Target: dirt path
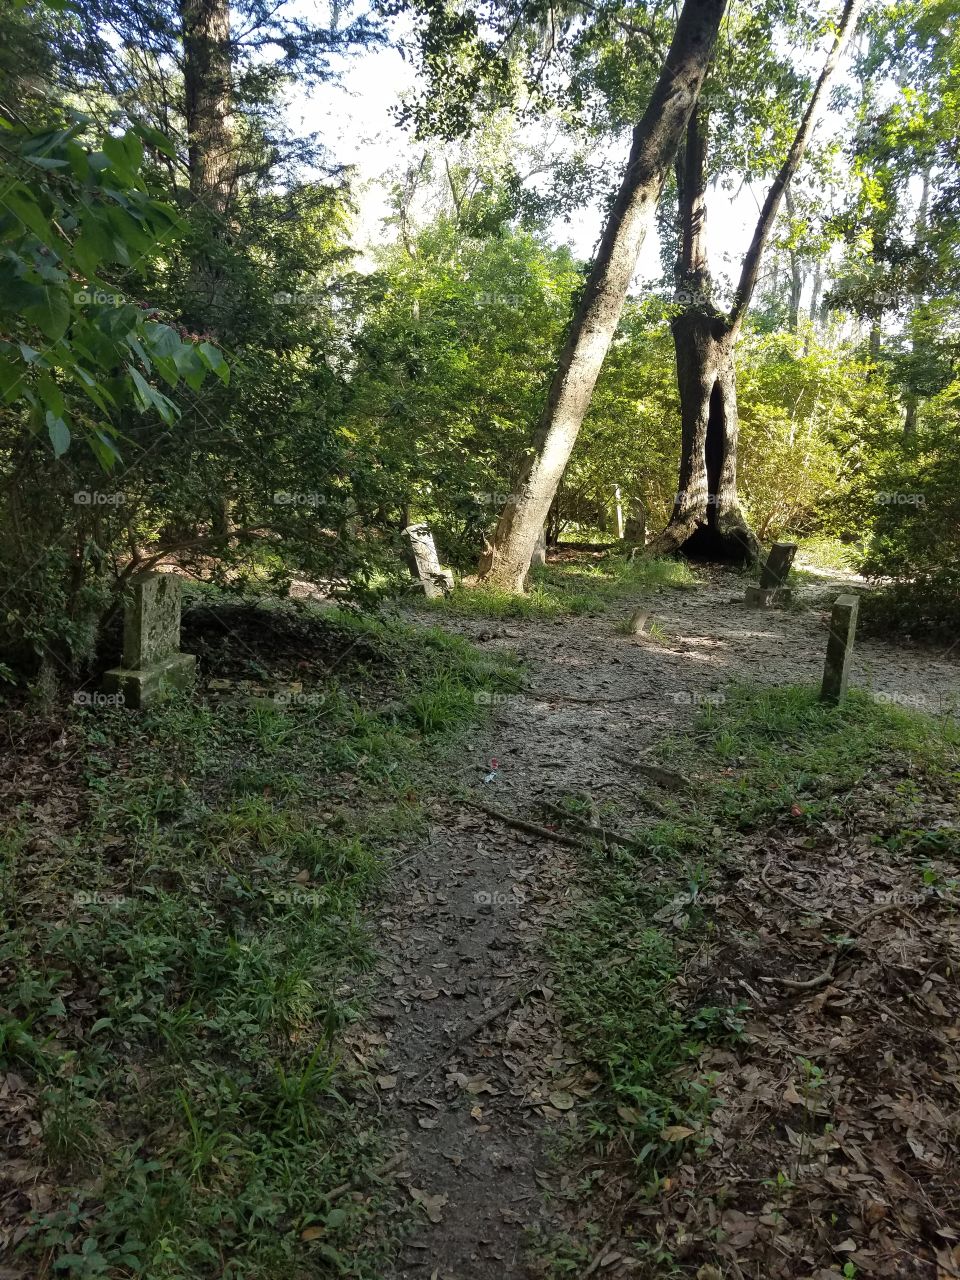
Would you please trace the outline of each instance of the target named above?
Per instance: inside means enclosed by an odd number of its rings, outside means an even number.
[[[508,1280],[532,1274],[527,1257],[530,1233],[552,1229],[542,1189],[557,1177],[548,1172],[548,1154],[569,1121],[567,1088],[576,1065],[556,1028],[542,948],[543,927],[576,893],[577,850],[512,828],[462,804],[437,801],[430,837],[397,874],[379,924],[385,958],[373,1040],[383,1037],[384,1063],[380,1084],[385,1122],[406,1135],[400,1175],[420,1209],[420,1227],[404,1246],[391,1279]],[[483,802],[542,822],[537,803],[568,790],[616,800],[629,820],[636,778],[616,754],[631,756],[689,721],[704,700],[718,699],[730,682],[815,683],[821,674],[829,599],[852,584],[848,575],[801,588],[802,610],[757,613],[743,605],[743,579],[713,571],[696,591],[663,591],[650,602],[660,639],[630,637],[617,632],[631,601],[600,616],[554,622],[459,620],[447,624],[477,642],[516,651],[529,667],[528,691],[499,701],[489,722],[476,734],[460,781]],[[887,698],[936,711],[941,699],[958,696],[960,669],[952,658],[861,637],[852,682]],[[614,1258],[602,1275],[628,1274]]]

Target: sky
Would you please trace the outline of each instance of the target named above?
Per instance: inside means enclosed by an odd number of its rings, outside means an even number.
[[[397,126],[392,113],[404,91],[414,83],[414,70],[394,47],[368,49],[340,62],[340,80],[329,81],[306,93],[295,94],[289,103],[290,121],[295,128],[318,132],[334,161],[355,166],[360,210],[354,233],[355,248],[364,251],[394,234],[381,228],[387,205],[382,176],[421,152],[408,131]],[[733,195],[717,187],[708,194],[708,242],[714,278],[739,275],[739,263],[750,242],[765,192],[746,186]],[[570,221],[556,220],[551,229],[554,242],[568,244],[579,259],[591,259],[601,230],[601,212],[595,204],[588,204],[575,213]],[[658,236],[653,228],[643,245],[635,278],[636,283],[657,279],[661,276]],[[618,151],[611,152],[611,173],[625,163],[630,139],[624,139]],[[818,126],[818,138],[842,127],[840,120],[827,114]]]

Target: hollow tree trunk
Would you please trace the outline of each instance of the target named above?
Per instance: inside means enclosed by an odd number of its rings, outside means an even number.
[[[533,447],[478,570],[480,579],[517,593],[523,590],[535,545],[592,398],[595,383],[617,327],[641,245],[654,216],[667,173],[698,96],[717,35],[726,0],[685,0],[671,45],[645,113],[634,130],[628,166],[565,343],[533,441]]]
[[[736,472],[738,429],[734,356],[737,338],[756,286],[761,260],[784,195],[803,157],[823,98],[836,70],[843,49],[856,24],[863,0],[846,0],[832,47],[787,155],[766,196],[750,246],[745,255],[731,311],[723,315],[713,303],[706,242],[706,213],[708,117],[700,108],[691,116],[677,166],[681,240],[675,272],[679,310],[672,321],[681,409],[681,458],[678,491],[669,523],[650,548],[655,555],[682,551],[698,558],[749,561],[759,557],[760,544],[745,520],[738,501]]]
[[[721,317],[704,310],[687,309],[674,320],[673,327],[681,408],[681,462],[678,491],[671,520],[672,535],[690,557],[747,562],[756,556],[759,546],[741,511],[737,493],[737,449],[739,428],[734,360],[735,336]]]

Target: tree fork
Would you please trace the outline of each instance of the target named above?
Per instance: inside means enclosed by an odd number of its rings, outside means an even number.
[[[651,223],[670,166],[697,100],[714,46],[727,0],[685,0],[669,51],[643,117],[634,129],[628,166],[571,326],[518,485],[503,511],[488,550],[479,565],[479,578],[510,591],[522,592],[535,546],[590,403],[595,384],[616,330],[643,241]]]

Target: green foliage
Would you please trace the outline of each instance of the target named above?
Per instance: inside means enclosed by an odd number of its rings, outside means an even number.
[[[157,382],[175,390],[183,383],[197,391],[211,369],[226,382],[229,370],[219,350],[208,342],[185,342],[174,328],[155,319],[148,308],[120,293],[101,274],[101,268],[119,265],[128,273],[144,273],[144,261],[182,229],[175,209],[151,193],[142,175],[143,129],[103,137],[100,151],[90,152],[78,141],[83,121],[65,129],[37,132],[0,120],[3,192],[0,198],[0,318],[5,336],[0,343],[0,394],[5,405],[27,404],[32,430],[47,435],[56,458],[68,451],[73,433],[81,435],[106,470],[120,458],[118,418],[126,408],[155,415],[169,426],[177,419],[178,409]],[[151,135],[152,144],[168,148],[166,141]]]
[[[62,778],[61,794],[72,802],[54,833],[44,803],[26,803],[2,845],[0,892],[8,927],[0,952],[9,994],[0,1034],[0,1060],[28,1080],[56,1198],[31,1216],[22,1264],[83,1276],[134,1274],[173,1280],[202,1280],[228,1258],[236,1280],[277,1280],[300,1270],[372,1280],[382,1274],[387,1237],[366,1234],[372,1215],[383,1205],[375,1174],[384,1152],[358,1105],[367,1079],[341,1045],[360,1012],[373,950],[361,908],[394,854],[421,824],[415,797],[432,759],[477,712],[476,690],[515,685],[514,671],[453,638],[342,614],[310,622],[317,653],[302,649],[315,677],[338,652],[340,680],[305,681],[298,701],[233,699],[217,704],[177,696],[140,717],[98,708],[75,712],[63,730],[76,772]],[[362,1202],[332,1191],[355,1182],[369,1192]],[[456,703],[456,715],[424,715],[424,708]]]

